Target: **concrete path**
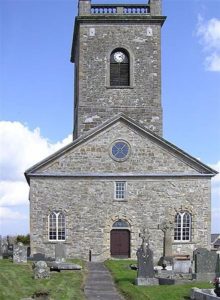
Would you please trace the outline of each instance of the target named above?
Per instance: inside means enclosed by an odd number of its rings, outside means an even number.
[[[87,265],[88,271],[88,275],[85,284],[84,292],[85,292],[86,299],[91,300],[98,300],[96,299],[105,300],[121,300],[125,299],[121,296],[120,296],[114,285],[113,280],[110,273],[104,265],[103,263],[99,263],[89,262]]]

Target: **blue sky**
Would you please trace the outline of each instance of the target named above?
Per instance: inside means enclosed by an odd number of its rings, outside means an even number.
[[[0,0],[0,35],[1,39],[0,58],[0,110],[1,116],[0,129],[2,146],[0,152],[1,181],[0,194],[0,212],[1,222],[0,234],[12,234],[25,233],[29,231],[28,215],[28,189],[23,177],[23,171],[39,160],[50,154],[69,141],[73,125],[73,66],[70,62],[70,55],[73,30],[74,18],[77,13],[77,1],[69,0]],[[196,158],[220,171],[220,34],[220,0],[163,0],[163,14],[168,17],[162,29],[162,99],[164,114],[164,137]],[[220,179],[218,175],[213,181],[213,189],[212,204],[213,209],[212,232],[220,232]],[[93,1],[93,3],[146,3],[146,1],[136,1]]]

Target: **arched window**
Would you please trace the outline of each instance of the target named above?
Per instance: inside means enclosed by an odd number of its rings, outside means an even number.
[[[191,217],[190,213],[186,212],[178,212],[175,217],[175,221],[174,236],[174,240],[179,241],[190,241],[191,239]]]
[[[60,241],[61,240],[65,240],[66,237],[64,236],[66,235],[65,230],[65,215],[61,212],[55,211],[51,213],[48,218],[49,226],[48,225],[49,230],[48,235],[49,233],[49,240],[56,240]]]
[[[114,228],[118,228],[116,229],[121,228],[129,228],[130,226],[128,222],[124,220],[120,219],[116,221],[112,226]]]
[[[130,84],[130,66],[129,55],[127,51],[123,49],[119,48],[114,50],[111,54],[110,59],[110,86],[129,86]]]

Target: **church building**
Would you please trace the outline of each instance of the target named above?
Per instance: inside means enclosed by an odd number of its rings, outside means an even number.
[[[111,257],[136,258],[136,252],[141,242],[140,234],[145,228],[150,234],[149,242],[156,262],[163,254],[163,246],[164,232],[160,229],[162,223],[171,225],[172,247],[172,255],[192,255],[192,251],[199,247],[210,248],[211,226],[211,179],[217,172],[163,138],[163,124],[161,98],[161,30],[166,18],[161,13],[161,0],[151,0],[146,4],[94,4],[89,0],[78,0],[78,15],[75,20],[71,61],[75,66],[74,99],[74,122],[73,141],[68,145],[27,170],[25,175],[30,187],[30,234],[32,255],[43,248],[48,256],[54,256],[55,245],[61,243],[65,245],[67,257],[98,261],[102,261]]]

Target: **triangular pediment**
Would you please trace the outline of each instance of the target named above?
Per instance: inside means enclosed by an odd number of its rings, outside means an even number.
[[[217,172],[169,142],[143,127],[131,119],[122,114],[120,114],[95,129],[90,131],[55,153],[32,167],[25,172],[27,179],[32,176],[214,176]],[[119,140],[123,140],[128,143],[130,150],[128,157],[123,161],[118,161],[114,159],[111,154],[112,145]]]

